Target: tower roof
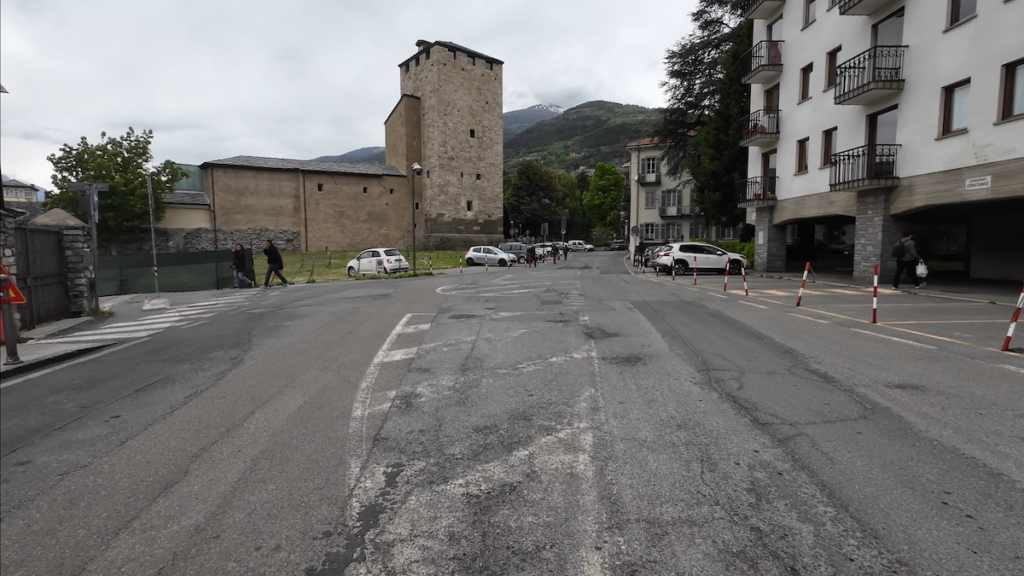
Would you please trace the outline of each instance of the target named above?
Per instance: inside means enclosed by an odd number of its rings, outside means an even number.
[[[403,66],[420,54],[434,46],[439,46],[465,53],[472,56],[500,65],[505,63],[503,61],[477,51],[449,41],[428,41],[420,39],[416,42],[417,52],[398,65]]]

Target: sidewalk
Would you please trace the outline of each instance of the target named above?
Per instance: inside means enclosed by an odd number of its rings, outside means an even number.
[[[35,370],[93,352],[111,345],[113,343],[92,343],[88,344],[80,343],[64,343],[30,342],[18,345],[18,354],[23,363],[15,365],[0,364],[0,372],[5,380],[3,387],[7,384],[6,380],[14,376]]]

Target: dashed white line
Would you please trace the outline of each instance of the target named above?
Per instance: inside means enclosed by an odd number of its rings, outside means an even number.
[[[879,337],[912,345],[929,349],[937,349],[936,347],[904,339],[872,332],[853,328],[850,329],[853,331]]]
[[[721,298],[725,298],[727,299],[728,297],[722,294],[718,294],[713,292],[709,292],[710,295]]]
[[[768,307],[754,303],[750,302],[742,301],[741,299],[740,303],[743,304],[750,306],[756,307],[762,309],[768,309]]]
[[[830,322],[798,314],[788,313],[788,315],[799,318],[815,322],[826,324],[830,324]]]

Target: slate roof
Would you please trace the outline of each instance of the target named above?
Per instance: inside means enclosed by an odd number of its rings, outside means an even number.
[[[163,200],[163,204],[182,205],[189,205],[208,206],[211,204],[203,192],[189,192],[172,192],[164,195]]]
[[[213,166],[223,166],[258,169],[279,170],[300,170],[309,172],[334,173],[369,176],[397,176],[404,177],[405,173],[395,167],[383,164],[361,163],[344,163],[271,158],[252,156],[238,156],[225,159],[204,162],[200,167]]]
[[[488,56],[480,52],[449,41],[433,41],[419,40],[415,43],[418,49],[417,53],[400,63],[399,66],[402,66],[409,62],[424,51],[435,45],[444,47],[468,54],[476,58],[491,62],[500,65],[504,65],[503,61],[493,57]]]
[[[36,188],[34,185],[15,179],[10,179],[3,181],[2,185],[5,187],[18,188],[29,188],[34,190]]]

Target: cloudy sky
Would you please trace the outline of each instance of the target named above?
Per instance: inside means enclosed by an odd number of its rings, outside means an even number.
[[[236,154],[306,159],[384,143],[384,120],[399,96],[399,62],[415,53],[416,39],[453,41],[504,61],[504,111],[544,103],[572,106],[595,99],[662,107],[663,57],[666,49],[691,29],[688,19],[694,0],[650,0],[641,4],[608,0],[477,0],[458,2],[387,0],[0,0],[0,82],[10,92],[0,97],[0,168],[5,174],[49,188],[51,170],[45,156],[84,136],[94,143],[102,131],[118,136],[130,126],[155,130],[155,159],[195,164]]]

